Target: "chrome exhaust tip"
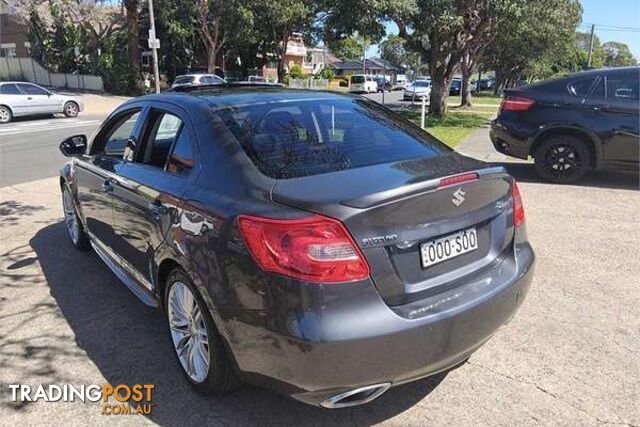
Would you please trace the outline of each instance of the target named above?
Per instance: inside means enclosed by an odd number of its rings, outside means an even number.
[[[390,388],[391,383],[382,383],[378,384],[362,387],[341,393],[330,397],[321,403],[322,407],[333,409],[355,406],[370,402],[380,396]]]

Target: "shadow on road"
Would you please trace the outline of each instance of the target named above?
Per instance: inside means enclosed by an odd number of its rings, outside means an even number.
[[[29,242],[36,254],[53,298],[75,335],[76,344],[83,349],[110,384],[155,384],[151,420],[162,425],[198,425],[206,423],[220,425],[328,425],[343,424],[363,426],[375,424],[399,414],[413,406],[431,392],[446,377],[446,373],[392,389],[371,404],[360,407],[337,410],[326,410],[305,405],[263,389],[247,386],[229,395],[207,397],[199,395],[188,386],[174,358],[161,313],[142,304],[111,273],[93,252],[78,252],[69,243],[63,223],[59,222],[42,228]]]
[[[626,173],[603,171],[594,171],[589,173],[582,179],[569,185],[576,186],[595,187],[604,188],[617,189],[640,190],[639,175],[634,173]],[[493,165],[504,166],[507,170],[517,181],[539,183],[553,185],[558,185],[544,180],[538,176],[532,163],[505,162],[497,162]]]

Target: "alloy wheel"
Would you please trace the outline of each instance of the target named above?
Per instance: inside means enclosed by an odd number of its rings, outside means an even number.
[[[0,108],[0,123],[6,123],[10,121],[11,117],[10,112],[5,108]]]
[[[558,144],[550,145],[545,152],[542,161],[542,166],[551,174],[556,176],[561,179],[568,178],[577,173],[582,167],[583,158],[582,160],[578,151],[574,149],[571,145],[560,143]]]
[[[78,243],[80,235],[80,227],[76,213],[74,207],[73,198],[69,190],[63,190],[63,206],[65,223],[70,237],[73,243],[76,244]]]
[[[72,103],[68,103],[65,107],[65,114],[70,117],[74,117],[77,116],[78,112],[78,108],[76,104]]]
[[[177,281],[171,285],[168,298],[168,319],[174,348],[184,370],[192,381],[200,383],[205,380],[209,372],[210,350],[209,341],[204,316],[195,297],[189,288],[183,282]]]

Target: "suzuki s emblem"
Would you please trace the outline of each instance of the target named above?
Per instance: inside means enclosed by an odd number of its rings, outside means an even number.
[[[465,198],[466,192],[461,189],[463,188],[458,188],[453,194],[452,192],[453,197],[451,200],[453,204],[457,207],[459,207],[465,200]]]

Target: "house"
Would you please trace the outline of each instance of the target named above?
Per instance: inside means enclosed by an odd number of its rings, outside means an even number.
[[[399,76],[404,76],[406,71],[404,68],[395,66],[388,61],[380,58],[367,58],[363,65],[363,61],[342,61],[333,63],[328,66],[333,68],[337,77],[345,77],[357,74],[386,75],[390,77],[392,82],[396,82]]]
[[[306,47],[301,33],[293,33],[288,42],[284,60],[286,72],[289,72],[294,65],[300,66],[304,74],[315,74],[322,70],[327,62],[332,56],[325,47]],[[268,62],[262,69],[262,76],[270,80],[277,81],[277,66],[274,59]]]
[[[18,18],[14,13],[6,0],[0,0],[0,57],[29,57],[31,53],[31,47],[27,35],[27,28],[19,22]]]

